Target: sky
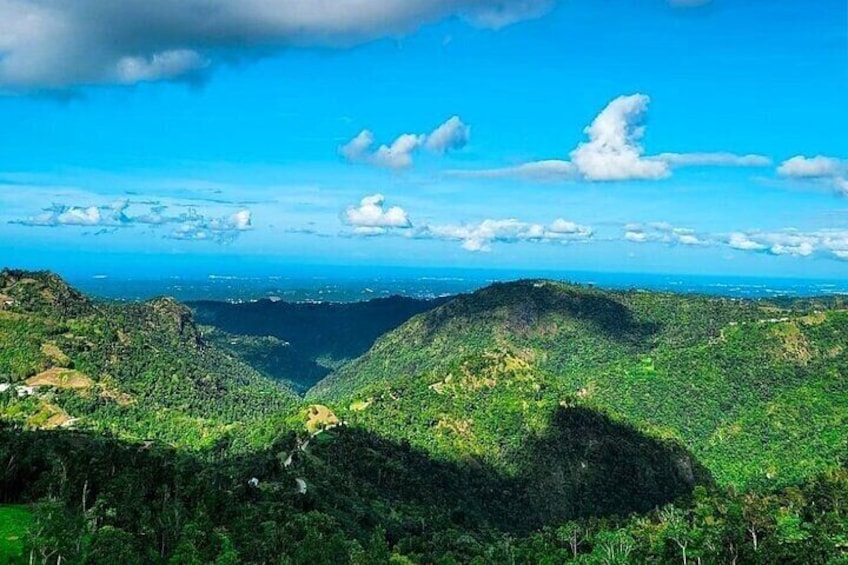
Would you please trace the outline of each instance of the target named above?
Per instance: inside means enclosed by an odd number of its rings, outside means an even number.
[[[51,2],[44,0],[0,0],[0,264],[90,274],[275,271],[307,265],[487,268],[839,278],[848,275],[848,6],[844,0],[559,0],[152,0]]]

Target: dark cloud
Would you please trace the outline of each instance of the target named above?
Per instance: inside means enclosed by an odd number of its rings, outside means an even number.
[[[135,84],[140,82],[200,79],[218,63],[229,60],[253,58],[285,48],[312,46],[336,48],[354,45],[382,37],[407,34],[421,25],[457,16],[474,25],[494,29],[546,13],[557,0],[122,0],[0,0],[0,88],[9,91],[63,90],[89,84]]]

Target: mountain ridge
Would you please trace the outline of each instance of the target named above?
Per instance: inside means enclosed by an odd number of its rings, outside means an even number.
[[[805,443],[792,440],[799,435],[813,437],[814,428],[796,413],[795,392],[814,398],[823,416],[848,436],[848,413],[841,404],[848,399],[848,361],[843,344],[848,342],[848,315],[843,298],[815,299],[780,303],[633,291],[605,291],[546,281],[531,281],[497,284],[458,298],[418,316],[380,338],[366,354],[336,371],[307,393],[307,401],[327,403],[352,422],[445,456],[473,455],[493,460],[504,458],[503,433],[517,441],[538,425],[537,412],[548,414],[558,406],[583,406],[598,410],[653,436],[671,439],[707,458],[706,464],[721,482],[739,485],[758,482],[786,484],[835,460],[848,444],[834,436]],[[767,420],[783,417],[782,427],[771,433],[771,452],[756,448],[751,454],[760,466],[739,464],[741,445],[755,446],[758,435],[771,428]],[[810,458],[803,472],[793,461]]]
[[[20,403],[0,403],[0,414],[36,426],[41,422],[110,431],[138,439],[155,438],[179,444],[206,445],[225,434],[235,420],[255,420],[258,414],[270,415],[288,410],[299,402],[294,392],[270,381],[233,356],[204,341],[187,307],[166,296],[141,303],[125,304],[93,301],[74,290],[55,274],[4,270],[0,276],[0,293],[7,297],[0,305],[0,377],[17,388],[26,396]]]
[[[0,303],[0,373],[11,385],[0,393],[0,516],[16,515],[17,542],[0,548],[16,562],[33,555],[45,563],[266,563],[347,565],[680,562],[681,548],[694,558],[743,563],[833,563],[844,557],[848,412],[846,336],[848,312],[843,301],[753,302],[641,292],[613,292],[546,281],[504,283],[454,298],[408,319],[301,399],[268,377],[271,364],[286,362],[286,344],[278,338],[251,338],[196,324],[189,309],[169,298],[127,305],[92,301],[63,288],[61,278],[17,274],[0,279],[9,298]]]

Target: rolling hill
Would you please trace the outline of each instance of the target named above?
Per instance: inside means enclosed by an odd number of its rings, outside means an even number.
[[[767,302],[631,291],[612,292],[545,281],[524,281],[495,285],[454,300],[418,316],[380,338],[370,351],[320,382],[306,397],[311,401],[329,403],[350,423],[412,444],[443,458],[475,458],[513,470],[523,461],[523,445],[546,432],[551,414],[561,407],[587,407],[634,426],[649,436],[665,439],[689,448],[721,484],[778,486],[796,481],[842,461],[848,452],[848,315],[844,299]]]
[[[0,383],[5,383],[6,394],[0,396],[0,417],[40,428],[68,427],[105,431],[132,439],[159,439],[175,445],[205,447],[224,437],[233,435],[233,426],[245,426],[274,415],[290,412],[299,401],[293,391],[270,381],[232,355],[203,340],[187,308],[166,297],[140,304],[116,304],[92,301],[72,289],[54,274],[3,270],[0,275]]]
[[[289,318],[263,317],[275,303],[262,304],[250,315],[211,316],[220,305],[205,305],[200,327],[189,309],[166,297],[138,304],[115,304],[87,299],[53,274],[5,270],[0,273],[0,514],[13,520],[0,541],[0,555],[13,563],[246,563],[323,564],[680,563],[683,556],[706,563],[839,563],[848,558],[846,445],[848,313],[845,300],[749,301],[633,291],[615,292],[539,280],[497,284],[468,295],[430,304],[411,304],[390,320],[388,302],[339,309],[342,326],[331,331],[341,342],[321,345],[317,330],[333,327],[330,306]],[[331,374],[308,373],[323,362]]]

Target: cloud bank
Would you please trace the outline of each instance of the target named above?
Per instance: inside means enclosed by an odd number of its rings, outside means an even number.
[[[247,209],[242,209],[228,215],[218,217],[201,214],[192,208],[185,212],[169,215],[167,206],[159,205],[145,205],[143,210],[133,213],[129,210],[135,205],[130,200],[118,200],[110,204],[98,206],[87,206],[56,204],[44,209],[42,213],[25,219],[15,220],[9,223],[32,227],[79,227],[100,228],[96,234],[120,228],[128,228],[136,226],[147,226],[157,231],[165,229],[164,237],[173,239],[227,243],[234,241],[241,233],[252,229],[252,212]]]
[[[463,249],[474,252],[490,252],[492,243],[509,243],[524,242],[561,243],[589,241],[594,235],[592,228],[559,218],[548,225],[523,222],[516,219],[487,219],[475,224],[426,225],[415,232],[414,237],[421,239],[438,239],[462,242]]]
[[[524,222],[514,219],[487,219],[478,223],[462,224],[428,224],[414,225],[406,211],[398,206],[385,208],[385,197],[381,193],[363,197],[358,205],[347,207],[341,217],[343,225],[353,228],[352,235],[367,236],[390,235],[399,235],[414,239],[423,239],[457,241],[461,242],[463,248],[469,251],[490,251],[492,242],[508,243],[524,241],[537,242],[573,242],[591,239],[594,233],[591,227],[562,219],[557,219],[548,225]]]
[[[489,252],[496,243],[522,243],[567,244],[597,242],[622,242],[641,245],[652,244],[698,248],[721,248],[735,251],[804,258],[822,258],[848,261],[848,229],[825,229],[806,231],[789,228],[771,231],[755,230],[712,233],[675,225],[667,222],[633,222],[599,231],[589,225],[559,218],[548,224],[524,221],[514,218],[488,218],[475,223],[428,223],[414,224],[405,210],[397,206],[386,208],[382,193],[363,197],[357,206],[350,206],[342,213],[342,223],[354,229],[346,236],[398,236],[410,239],[456,241],[468,252]]]

